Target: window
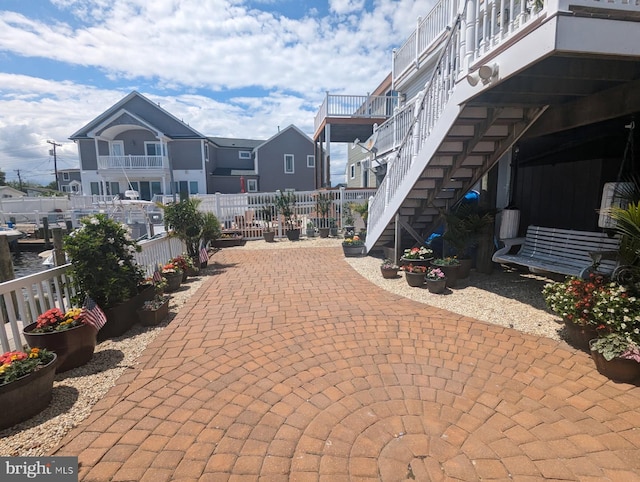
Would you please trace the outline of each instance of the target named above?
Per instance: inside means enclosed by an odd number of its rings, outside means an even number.
[[[189,193],[193,195],[194,194],[198,194],[198,181],[190,181],[189,184]]]
[[[255,179],[248,179],[247,182],[247,188],[248,192],[256,192],[258,191],[257,184],[257,180]]]
[[[90,184],[91,194],[94,195],[99,195],[101,194],[100,183],[98,182],[91,182]]]
[[[147,156],[160,156],[164,155],[163,152],[163,147],[161,143],[157,142],[145,142],[145,152]]]
[[[242,159],[251,159],[251,152],[249,151],[239,151],[239,158]]]
[[[294,155],[290,154],[285,154],[284,157],[284,172],[287,174],[293,174],[294,172]]]
[[[70,179],[70,174],[67,172],[63,172],[62,175],[62,179],[65,181],[69,181]]]
[[[313,155],[307,155],[307,167],[310,168],[314,168],[315,166],[315,156]]]
[[[351,164],[350,167],[350,179],[354,179],[355,178],[355,174],[356,168],[355,164]]]

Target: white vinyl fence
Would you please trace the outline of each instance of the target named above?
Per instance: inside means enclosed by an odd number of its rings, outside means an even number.
[[[0,283],[0,343],[2,347],[2,352],[21,349],[26,342],[22,334],[22,328],[35,321],[39,315],[52,308],[57,307],[63,311],[68,310],[72,305],[71,299],[76,294],[72,281],[67,274],[68,264],[38,273],[6,282]],[[181,254],[187,250],[182,240],[171,237],[164,237],[140,243],[143,250],[135,255],[137,261],[148,277],[152,275],[156,265],[162,265],[172,258]]]

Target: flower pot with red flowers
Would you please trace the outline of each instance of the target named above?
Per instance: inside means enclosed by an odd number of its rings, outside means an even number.
[[[405,278],[409,286],[414,287],[423,287],[425,282],[425,278],[427,267],[420,265],[408,264],[401,268],[405,273]]]
[[[23,330],[24,337],[31,348],[40,348],[55,352],[58,358],[56,372],[63,372],[86,364],[93,356],[97,340],[97,331],[94,326],[88,323],[84,311],[79,308],[74,308],[64,313],[57,308],[53,308],[40,315],[35,323],[27,325]]]
[[[167,286],[165,290],[168,292],[172,292],[176,291],[180,288],[183,278],[183,273],[177,265],[170,261],[163,266],[161,271],[163,278],[165,278],[167,282]]]
[[[30,418],[45,409],[51,401],[53,384],[57,359],[56,354],[47,350],[38,348],[32,348],[26,352],[19,351],[7,352],[0,356],[0,406],[4,408],[0,412],[0,429],[11,427]]]
[[[403,254],[400,259],[400,263],[402,266],[410,264],[423,266],[428,266],[433,258],[433,251],[431,248],[424,246],[414,247],[409,249],[405,249]]]

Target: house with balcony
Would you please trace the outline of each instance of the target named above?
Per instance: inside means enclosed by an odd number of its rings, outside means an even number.
[[[390,53],[392,60],[390,95],[399,100],[386,118],[376,119],[375,125],[356,113],[349,115],[351,130],[372,128],[369,139],[357,134],[344,142],[366,139],[375,155],[375,168],[384,172],[384,178],[369,205],[369,223],[366,244],[368,251],[388,247],[399,250],[403,245],[423,242],[440,225],[440,213],[453,207],[472,189],[480,191],[480,204],[494,208],[517,207],[521,215],[517,233],[523,236],[528,224],[588,231],[600,231],[598,211],[605,185],[640,171],[637,152],[638,132],[634,121],[640,112],[640,44],[634,40],[640,30],[640,5],[626,0],[542,0],[530,2],[495,0],[442,0],[418,20],[417,27],[401,46]],[[325,108],[318,113],[317,124],[325,127],[317,142],[324,141],[337,131]],[[331,157],[329,149],[318,157],[319,173],[325,173]]]
[[[59,191],[71,194],[78,195],[82,195],[82,182],[80,169],[59,169],[57,172],[57,180],[59,188]]]
[[[91,121],[70,137],[79,147],[81,191],[87,195],[123,196],[129,191],[135,191],[141,200],[151,200],[154,195],[186,193],[190,194],[236,193],[283,189],[306,190],[313,189],[315,173],[314,145],[309,137],[293,125],[279,131],[267,140],[215,137],[205,136],[135,90]],[[70,193],[77,188],[68,172]],[[65,185],[65,172],[61,172],[61,183]]]

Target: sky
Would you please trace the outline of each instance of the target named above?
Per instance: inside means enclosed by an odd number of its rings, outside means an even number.
[[[56,147],[57,169],[79,168],[77,145],[67,138],[135,89],[206,136],[267,139],[292,123],[312,138],[314,117],[327,91],[332,94],[364,95],[374,90],[390,71],[392,48],[398,48],[415,28],[418,17],[427,14],[436,0],[0,0],[0,168],[9,179],[47,184],[54,181],[54,162],[49,141],[62,145]],[[344,182],[346,146],[332,145],[331,184]]]

